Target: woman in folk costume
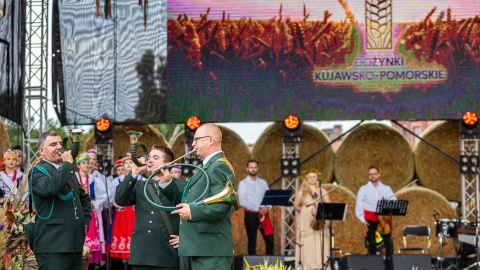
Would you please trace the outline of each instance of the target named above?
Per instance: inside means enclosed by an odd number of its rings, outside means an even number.
[[[78,169],[76,175],[81,187],[85,190],[86,193],[90,195],[92,206],[92,211],[91,213],[92,217],[87,234],[85,236],[85,244],[83,245],[90,247],[91,251],[91,255],[89,263],[89,269],[95,269],[95,266],[99,263],[102,258],[102,254],[100,245],[99,232],[99,222],[100,216],[98,216],[95,210],[96,205],[95,200],[95,195],[96,191],[94,178],[89,173],[89,157],[85,153],[76,157],[76,165]]]
[[[122,207],[113,202],[113,204],[116,208],[116,212],[112,227],[112,233],[110,254],[112,258],[121,258],[125,269],[127,269],[128,265],[128,260],[130,256],[130,245],[131,235],[134,229],[135,213],[134,206],[130,206]],[[115,186],[119,185],[124,180],[126,176],[132,169],[133,163],[131,158],[132,157],[128,155],[121,159],[125,170],[124,174],[120,175],[113,181]]]
[[[86,154],[89,158],[88,169],[90,176],[96,184],[95,185],[95,211],[98,218],[99,237],[101,249],[103,254],[106,254],[104,227],[103,223],[104,223],[102,212],[104,208],[109,207],[107,192],[106,190],[107,188],[106,180],[105,176],[96,169],[97,161],[97,152],[93,149],[89,149],[91,150],[87,150]]]
[[[312,222],[315,218],[316,210],[318,203],[330,203],[330,198],[327,192],[319,183],[319,173],[316,169],[306,170],[304,179],[300,189],[295,196],[294,207],[297,212],[296,237],[298,243],[295,254],[297,264],[301,263],[304,270],[322,269],[323,263],[327,262],[329,254],[329,239],[328,226]],[[326,269],[330,269],[328,264]]]
[[[18,189],[18,185],[22,178],[24,173],[17,169],[16,165],[18,157],[16,156],[15,152],[8,148],[3,155],[0,174],[0,200],[2,203],[6,201],[12,190],[16,186]],[[12,197],[10,201],[13,201],[13,195]],[[9,203],[8,207],[10,208],[11,206]]]

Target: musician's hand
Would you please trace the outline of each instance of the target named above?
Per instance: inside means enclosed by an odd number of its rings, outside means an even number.
[[[172,177],[169,170],[167,169],[163,170],[165,169],[160,169],[161,174],[160,181],[165,184],[165,183],[169,183],[167,182],[171,181]]]
[[[178,248],[179,246],[179,236],[177,235],[170,235],[170,239],[171,238],[169,241],[170,245],[174,248]]]
[[[370,224],[366,221],[364,222],[363,223],[364,228],[365,230],[365,234],[368,230],[368,228]]]
[[[61,156],[62,157],[62,161],[65,162],[66,162],[66,161],[71,163],[74,164],[73,159],[71,152],[71,150],[69,150],[64,152],[63,152]]]
[[[138,175],[143,173],[145,171],[146,167],[145,165],[140,167],[138,167],[134,162],[132,170],[132,175],[138,176]],[[145,164],[145,158],[143,157],[141,157],[137,159],[140,163]]]
[[[260,208],[259,206],[258,213],[262,215],[266,215],[269,211],[269,208],[267,207],[261,206]]]
[[[177,208],[180,208],[176,210],[171,212],[171,214],[179,214],[180,217],[185,220],[189,220],[190,218],[191,213],[190,212],[190,208],[189,204],[183,203],[176,205]]]

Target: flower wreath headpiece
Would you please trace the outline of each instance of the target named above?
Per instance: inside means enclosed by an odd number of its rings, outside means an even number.
[[[301,180],[305,179],[306,175],[311,172],[314,172],[319,178],[322,174],[318,169],[314,168],[309,168],[311,169],[308,169],[301,171],[300,178]]]

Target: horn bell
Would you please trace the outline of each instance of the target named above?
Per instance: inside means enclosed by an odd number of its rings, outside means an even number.
[[[235,210],[238,210],[239,206],[237,195],[230,181],[227,176],[227,182],[223,190],[217,194],[213,196],[207,198],[203,200],[203,204],[210,205],[208,204],[221,203],[227,203],[233,206],[234,206]]]

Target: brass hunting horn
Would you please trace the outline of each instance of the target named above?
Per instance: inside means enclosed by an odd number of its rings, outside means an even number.
[[[238,210],[239,206],[237,195],[228,176],[227,177],[227,181],[225,186],[223,190],[217,194],[203,200],[200,200],[193,202],[197,205],[201,205],[205,204],[207,205],[217,203],[226,203],[230,204],[234,206],[235,210]]]
[[[74,160],[77,156],[80,148],[80,138],[81,134],[85,131],[82,129],[71,129],[67,131],[70,133],[70,137],[64,137],[62,146],[63,152],[68,151],[67,146],[67,144],[69,141],[72,147],[71,152],[71,154]]]
[[[198,205],[207,205],[217,203],[226,203],[230,204],[234,206],[235,210],[238,210],[239,206],[237,195],[228,176],[227,177],[227,182],[223,190],[217,194],[208,198],[202,199],[207,191],[210,190],[210,180],[204,169],[198,166],[191,164],[172,164],[176,161],[196,151],[196,148],[190,152],[182,156],[167,164],[162,166],[158,169],[154,171],[146,181],[144,188],[144,195],[147,200],[153,207],[162,211],[170,212],[178,209],[172,206],[165,206],[159,205],[152,201],[147,194],[147,187],[152,178],[160,172],[160,168],[164,170],[174,166],[186,166],[195,167],[205,175],[206,179],[206,186],[204,191],[198,198],[193,201],[193,204]],[[184,192],[185,195],[185,189]]]
[[[146,146],[142,143],[139,143],[139,137],[144,133],[140,132],[133,131],[129,131],[127,132],[130,138],[130,150],[131,156],[133,163],[139,167],[145,166],[146,164],[141,164],[137,157],[137,149],[140,145],[143,151],[143,156],[147,161],[148,157],[148,150]]]

